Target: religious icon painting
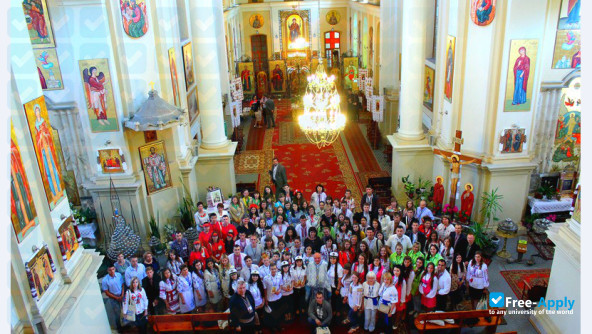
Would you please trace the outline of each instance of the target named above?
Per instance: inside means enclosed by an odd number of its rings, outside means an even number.
[[[44,95],[24,104],[24,108],[29,127],[38,164],[43,183],[45,193],[51,210],[53,210],[60,200],[64,198],[64,184],[63,175],[59,164],[57,151],[53,139],[44,97]]]
[[[452,96],[453,84],[454,70],[455,48],[455,37],[448,35],[446,43],[446,59],[444,91],[444,96],[447,101],[452,103]]]
[[[11,164],[10,173],[11,195],[11,221],[19,244],[39,223],[39,218],[38,218],[26,172],[21,157],[20,151],[12,123],[11,124]]]
[[[361,87],[365,87],[365,83],[366,79],[368,76],[368,70],[366,69],[359,69],[358,72],[358,85]]]
[[[269,68],[271,72],[270,77],[270,87],[271,93],[282,93],[286,91],[286,65],[284,60],[274,60],[269,62]]]
[[[304,39],[304,23],[302,17],[298,14],[293,14],[288,16],[285,22],[287,35],[287,50],[300,50],[308,48],[308,45],[301,44],[299,39]]]
[[[234,101],[242,101],[244,98],[243,90],[242,85],[242,81],[240,77],[238,77],[231,80],[230,86],[231,90],[231,94]]]
[[[158,140],[157,131],[153,130],[148,130],[150,131],[144,131],[144,137],[145,143],[149,143]]]
[[[64,175],[63,179],[64,181],[66,194],[69,202],[75,205],[80,205],[80,199],[74,171],[70,170],[67,170],[67,167],[63,153],[61,142],[58,130],[52,127],[51,131],[54,144],[58,158],[60,169]]]
[[[109,68],[108,59],[105,58],[101,59],[79,60],[79,66],[83,83],[86,102],[86,107],[92,132],[110,132],[119,130],[119,124],[115,107],[115,102],[113,94],[112,81]]]
[[[257,73],[257,94],[260,99],[263,95],[267,95],[269,91],[268,84],[268,77],[266,72],[262,70]]]
[[[56,49],[54,48],[47,48],[45,49],[35,49],[34,51],[35,59],[42,89],[47,91],[52,90],[59,90],[64,89],[60,67],[57,56]]]
[[[155,193],[166,189],[172,187],[172,182],[169,165],[167,159],[164,141],[158,141],[139,147],[139,152],[146,185],[147,194],[149,196]]]
[[[341,17],[340,13],[336,10],[330,10],[326,15],[326,17],[325,17],[328,24],[333,25],[337,25],[339,22],[341,18]]]
[[[500,139],[499,149],[501,153],[521,153],[523,150],[523,146],[526,141],[526,137],[525,133],[526,129],[522,128],[503,129]]]
[[[187,94],[187,105],[190,124],[193,124],[199,114],[198,103],[197,94],[197,90],[198,89],[194,88]]]
[[[264,19],[262,15],[258,14],[253,14],[249,19],[249,23],[253,29],[259,29],[263,26],[264,22]]]
[[[62,255],[64,261],[70,260],[71,257],[78,248],[79,246],[73,224],[74,220],[71,216],[66,219],[58,229],[57,234],[59,244]]]
[[[496,8],[496,0],[471,0],[471,18],[474,23],[479,26],[486,26],[490,24],[494,20],[495,16]]]
[[[182,106],[181,105],[179,86],[176,62],[175,48],[173,47],[168,50],[169,64],[172,87],[174,100],[174,104],[178,107]]]
[[[345,89],[346,88],[352,89],[353,93],[357,93],[359,89],[358,74],[358,57],[343,57],[343,76]],[[359,87],[364,87],[363,85]]]
[[[192,44],[193,43],[189,42],[182,46],[183,61],[186,87],[187,91],[195,83],[194,72],[194,68],[192,50]]]
[[[531,110],[534,81],[534,77],[536,61],[538,50],[538,40],[532,39],[530,40],[512,40],[510,46],[508,69],[506,87],[504,110],[508,112],[513,111],[527,111]]]
[[[581,30],[580,21],[580,12],[581,0],[562,0],[559,15],[557,30]]]
[[[557,32],[554,49],[552,68],[557,69],[564,69],[581,68],[581,30],[558,30]]]
[[[428,66],[425,66],[425,75],[424,86],[423,105],[432,112],[433,110],[434,88],[434,83],[435,73],[434,69]]]
[[[123,29],[128,36],[134,38],[139,38],[145,35],[148,30],[148,22],[146,2],[145,0],[120,0],[120,9],[122,16]]]
[[[576,187],[577,195],[572,216],[572,219],[578,222],[579,223],[581,223],[581,186],[579,183]]]
[[[109,148],[107,149],[102,149],[98,150],[98,161],[100,169],[100,172],[106,174],[123,173],[127,166],[125,160],[123,153],[120,149],[116,148]]]
[[[563,94],[562,99],[563,103],[560,105],[554,141],[552,161],[557,168],[563,169],[571,164],[577,164],[580,158],[581,148],[581,77],[576,77],[570,81],[569,87],[562,89]]]
[[[254,67],[252,62],[239,62],[238,65],[238,72],[240,76],[242,84],[242,88],[245,95],[246,94],[251,95],[255,93],[255,79]]]
[[[372,117],[375,122],[381,122],[383,121],[384,109],[384,96],[382,96],[374,95],[370,101],[372,102],[371,113],[372,111]]]
[[[23,0],[22,4],[30,40],[33,48],[40,48],[55,47],[55,43],[48,11],[46,0]]]
[[[35,253],[35,254],[25,265],[33,299],[39,301],[49,288],[54,278],[55,266],[53,263],[46,246],[44,246]]]

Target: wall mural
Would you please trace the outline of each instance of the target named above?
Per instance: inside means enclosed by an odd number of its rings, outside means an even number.
[[[120,149],[116,148],[110,148],[106,149],[102,149],[98,150],[98,162],[100,171],[105,174],[123,173],[126,167],[125,159],[123,153]]]
[[[526,134],[525,136],[526,129],[514,127],[510,129],[506,129],[502,131],[500,139],[499,149],[501,153],[521,153],[523,150],[523,145],[526,141]]]
[[[60,249],[62,253],[63,259],[65,261],[69,260],[79,246],[73,223],[74,221],[71,215],[64,222],[58,229],[57,235],[58,237],[58,241],[60,244]],[[61,242],[59,241],[61,238]]]
[[[269,67],[271,70],[270,83],[271,93],[281,93],[286,91],[286,65],[284,60],[274,60],[269,62]]]
[[[33,48],[39,48],[54,47],[55,45],[51,24],[47,7],[45,0],[24,0],[22,4],[30,40]]]
[[[107,58],[100,59],[80,60],[79,65],[84,87],[84,92],[86,100],[86,107],[92,132],[103,132],[118,131],[119,127],[113,94],[112,82]]]
[[[578,68],[581,67],[581,45],[580,10],[580,6],[581,0],[562,0],[558,22],[556,39],[555,43],[552,67],[556,69]]]
[[[425,66],[425,71],[424,90],[423,105],[431,111],[433,111],[434,88],[435,70],[429,66]]]
[[[148,30],[148,22],[146,1],[142,0],[120,0],[120,8],[122,16],[123,29],[127,35],[133,38],[139,38],[145,35]]]
[[[490,24],[494,20],[495,16],[496,8],[496,0],[471,0],[471,18],[474,23],[479,26],[486,26]]]
[[[454,73],[455,46],[455,37],[449,35],[447,36],[446,49],[446,68],[444,90],[444,94],[445,98],[448,102],[452,102],[453,79]]]
[[[264,22],[264,19],[262,15],[258,14],[253,14],[249,19],[249,24],[255,29],[259,29],[263,26]]]
[[[504,111],[528,111],[531,109],[534,81],[535,66],[538,52],[538,40],[534,39],[528,40],[511,40],[508,65]]]
[[[30,131],[36,156],[42,179],[46,196],[51,210],[54,209],[57,204],[64,196],[64,184],[63,175],[59,163],[58,158],[51,131],[51,127],[45,102],[43,95],[25,104],[24,108]]]
[[[21,157],[13,125],[11,124],[11,167],[10,171],[11,197],[11,221],[19,244],[39,223],[39,219],[36,210],[27,176]]]
[[[333,25],[337,25],[341,19],[341,17],[340,13],[336,10],[330,10],[326,15],[326,17],[325,17],[328,24]]]
[[[139,147],[139,153],[146,184],[146,189],[148,195],[164,190],[172,186],[169,164],[167,159],[164,141],[157,141]]]
[[[552,158],[553,166],[559,169],[563,169],[569,165],[576,167],[579,162],[580,157],[581,135],[581,78],[579,77],[572,80],[568,88],[563,88],[563,102],[560,107],[557,124]]]
[[[178,107],[181,107],[180,93],[178,80],[178,76],[176,62],[175,48],[173,47],[168,50],[169,64],[171,80],[174,100],[174,104]]]
[[[344,85],[346,89],[351,89],[354,93],[358,92],[359,88],[357,80],[358,78],[358,57],[344,57],[343,60]]]
[[[252,62],[242,62],[238,64],[238,72],[240,75],[241,81],[242,83],[243,93],[250,95],[255,93],[254,76],[254,67]]]
[[[47,91],[50,90],[59,90],[64,89],[60,67],[57,56],[56,49],[54,48],[47,48],[45,49],[34,49],[35,60],[42,89]]]
[[[194,72],[194,68],[192,52],[192,44],[193,43],[189,42],[182,46],[183,61],[186,87],[187,91],[195,83]]]
[[[30,287],[32,296],[34,300],[39,301],[41,298],[49,288],[54,278],[54,273],[56,268],[46,245],[39,249],[36,253],[29,261],[25,263],[25,269],[26,269]]]

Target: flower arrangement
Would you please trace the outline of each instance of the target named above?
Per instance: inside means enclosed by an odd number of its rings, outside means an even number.
[[[470,212],[467,210],[463,211],[460,211],[459,214],[459,218],[461,222],[466,222],[470,220],[470,218],[471,212]]]
[[[83,224],[92,223],[96,218],[96,212],[89,207],[85,208],[77,209],[75,209],[73,203],[69,203],[72,214],[74,219],[77,224]]]
[[[558,217],[554,214],[550,214],[552,215],[548,215],[545,219],[549,220],[553,222],[555,222],[557,218]]]
[[[452,220],[455,214],[458,213],[459,210],[457,206],[452,206],[449,204],[445,204],[443,210],[442,209],[443,214],[450,216],[451,221]]]

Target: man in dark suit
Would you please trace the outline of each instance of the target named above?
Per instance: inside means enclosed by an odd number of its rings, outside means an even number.
[[[271,127],[275,127],[275,119],[274,114],[275,106],[274,101],[270,98],[266,97],[266,100],[264,104],[265,120],[266,125],[268,130]]]
[[[377,195],[373,193],[373,189],[370,185],[366,185],[366,192],[363,196],[361,202],[361,207],[363,210],[363,206],[366,202],[370,204],[370,211],[374,216],[378,216],[378,210],[379,204],[378,197]]]
[[[406,229],[411,229],[411,225],[413,221],[417,220],[418,219],[414,218],[414,213],[412,210],[408,210],[402,220],[402,222],[406,225]]]
[[[476,251],[480,250],[480,248],[475,242],[475,237],[473,233],[469,232],[467,235],[467,242],[466,249],[460,254],[463,256],[463,260],[466,266],[467,264],[468,266],[468,262],[474,259],[475,253]]]
[[[449,237],[453,247],[455,254],[460,254],[464,257],[466,253],[466,247],[468,243],[466,237],[462,232],[462,225],[460,224],[456,224],[455,227],[455,231],[450,233]]]
[[[164,303],[159,297],[160,289],[159,285],[160,281],[160,276],[154,274],[154,269],[149,265],[146,269],[146,277],[142,280],[141,284],[145,291],[148,302],[148,309],[150,315],[155,315],[161,312],[157,312]]]
[[[276,196],[278,196],[280,192],[283,192],[283,188],[287,183],[286,169],[279,163],[278,157],[273,157],[273,165],[271,170],[269,170],[269,173],[273,182],[275,186],[276,192]]]
[[[406,231],[406,235],[408,236],[412,243],[419,242],[421,246],[420,249],[424,249],[423,248],[426,242],[426,238],[425,234],[420,231],[419,230],[419,222],[416,218],[411,224],[411,228]]]
[[[360,223],[362,217],[366,217],[368,225],[369,227],[373,219],[377,217],[377,216],[370,211],[370,204],[368,203],[363,203],[362,206],[362,212],[358,212],[353,215],[354,222],[356,222]]]

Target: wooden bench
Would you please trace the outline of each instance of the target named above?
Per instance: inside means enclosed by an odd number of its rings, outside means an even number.
[[[203,313],[199,314],[162,315],[153,315],[148,317],[148,320],[152,328],[155,333],[168,332],[175,332],[184,331],[197,333],[203,331],[230,331],[230,327],[226,327],[224,330],[219,328],[218,323],[219,320],[225,321],[229,320],[230,313]]]
[[[505,313],[505,308],[496,308],[496,315],[491,315],[488,310],[457,311],[455,312],[437,312],[423,313],[419,314],[415,320],[415,326],[421,334],[423,332],[432,330],[453,329],[452,333],[460,333],[462,327],[485,327],[485,333],[496,333],[497,327],[501,322]],[[428,320],[443,320],[445,319],[451,319],[456,320],[454,324],[445,323],[445,325],[441,326],[428,322]],[[475,325],[470,326],[465,323],[465,321],[470,318],[478,318],[479,320]],[[484,318],[491,317],[491,322],[489,322]]]

